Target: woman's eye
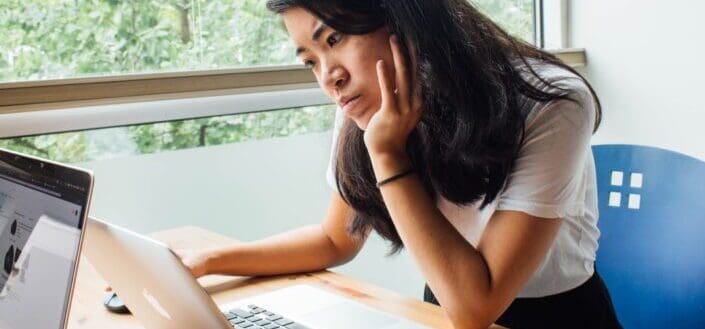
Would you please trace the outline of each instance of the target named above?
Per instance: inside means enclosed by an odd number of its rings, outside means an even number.
[[[304,66],[308,68],[312,68],[316,65],[315,64],[313,61],[309,60],[305,60],[304,62]]]
[[[334,45],[339,42],[342,37],[342,34],[337,32],[336,33],[332,33],[327,39],[326,41],[328,44],[328,45],[332,47]]]

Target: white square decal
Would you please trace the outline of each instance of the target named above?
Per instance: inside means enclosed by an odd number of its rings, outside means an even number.
[[[630,186],[633,188],[642,188],[643,182],[643,174],[641,173],[632,173],[631,175],[630,182]]]
[[[611,178],[611,185],[614,186],[622,186],[623,184],[623,176],[624,176],[622,171],[612,171]]]
[[[628,204],[628,208],[631,209],[640,209],[640,195],[638,194],[630,194],[629,197]]]
[[[621,193],[617,192],[610,192],[609,199],[609,206],[612,207],[620,207],[621,205]]]

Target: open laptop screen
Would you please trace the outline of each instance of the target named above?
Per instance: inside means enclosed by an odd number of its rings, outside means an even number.
[[[90,191],[90,174],[10,153],[0,150],[0,329],[13,328],[63,328],[70,297],[84,217]]]

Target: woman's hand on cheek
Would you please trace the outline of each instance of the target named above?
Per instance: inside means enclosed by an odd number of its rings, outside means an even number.
[[[381,156],[406,157],[406,144],[408,137],[420,120],[423,108],[421,98],[414,82],[414,73],[409,71],[396,36],[391,36],[390,41],[396,73],[395,77],[380,59],[376,64],[377,74],[382,97],[381,108],[371,118],[364,132],[364,141],[371,157]]]

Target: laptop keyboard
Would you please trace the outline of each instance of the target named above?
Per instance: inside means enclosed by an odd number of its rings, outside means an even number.
[[[224,315],[235,329],[311,329],[307,327],[292,321],[286,318],[255,305],[249,305],[246,307],[233,309],[227,312],[223,312]]]

